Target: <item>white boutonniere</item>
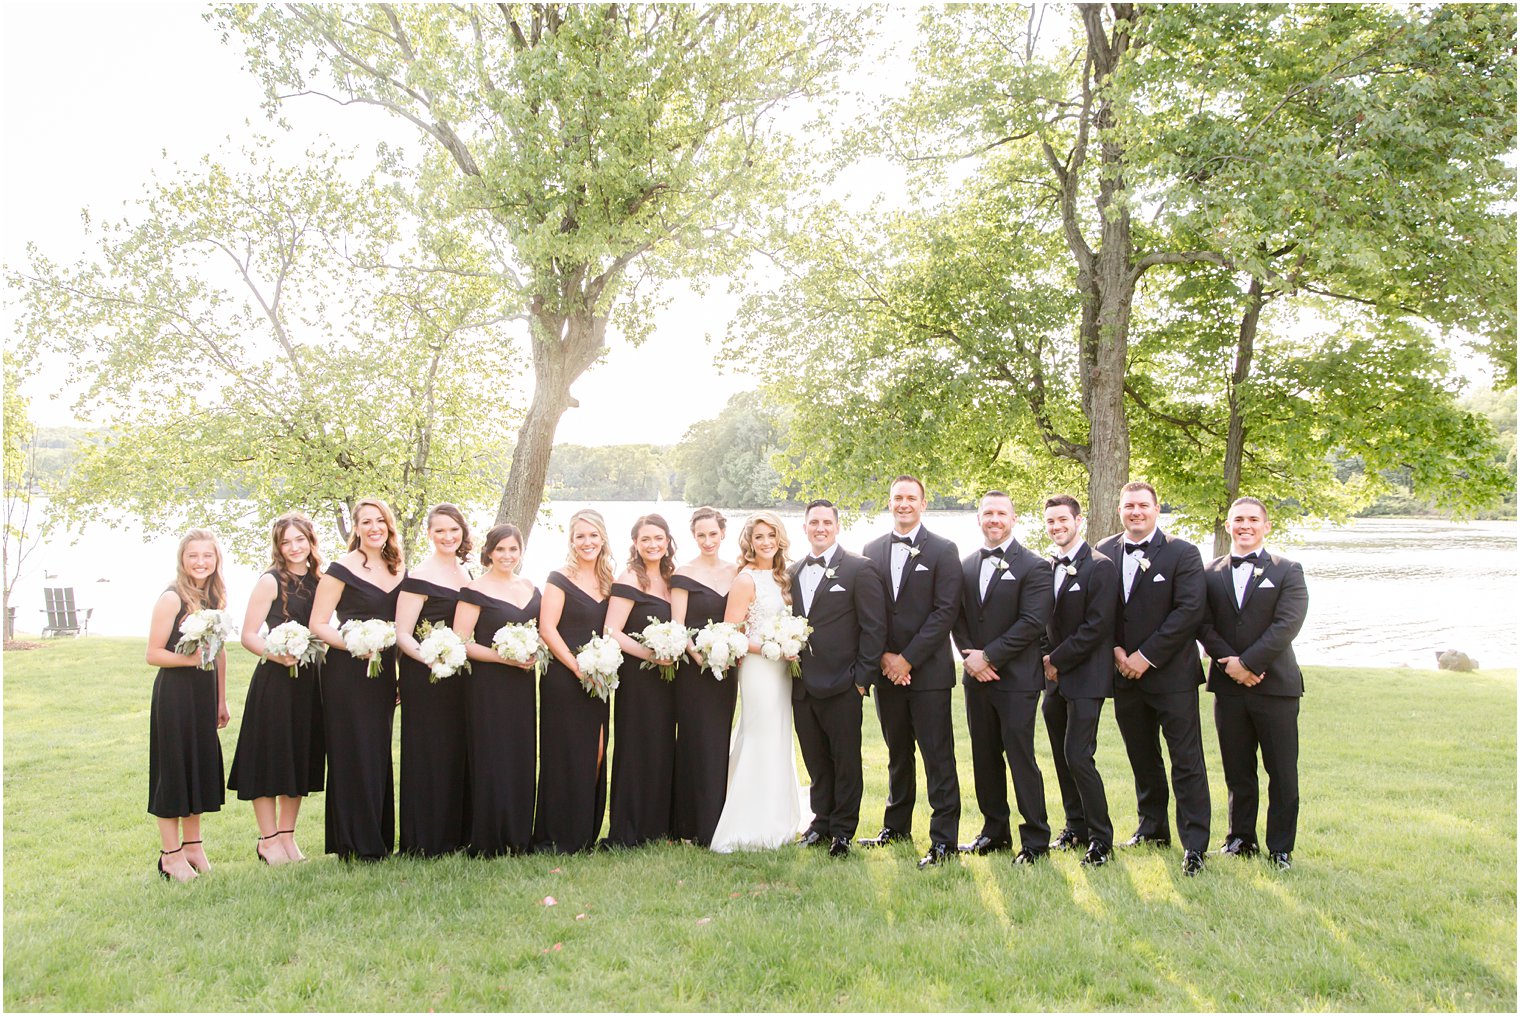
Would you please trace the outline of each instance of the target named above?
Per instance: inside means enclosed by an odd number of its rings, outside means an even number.
[[[1151,563],[1149,561],[1143,554],[1136,556],[1136,562],[1142,571],[1148,571]]]
[[[1264,568],[1258,566],[1253,568],[1253,576],[1256,578],[1260,578],[1264,573]]]
[[[916,546],[909,546],[908,551],[909,558],[917,558],[921,553],[921,548]]]
[[[826,569],[823,576],[825,580],[831,580],[835,578],[837,570],[837,567],[831,567]]]
[[[1065,572],[1069,576],[1075,576],[1077,573],[1077,568],[1073,565],[1068,564],[1061,566],[1061,570]]]
[[[995,570],[1000,571],[1006,570],[1009,566],[1007,562],[1002,557],[994,558],[994,566]]]

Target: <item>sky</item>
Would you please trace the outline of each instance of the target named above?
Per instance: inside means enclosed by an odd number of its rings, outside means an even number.
[[[237,41],[225,46],[199,4],[66,4],[0,3],[0,259],[10,266],[25,265],[27,243],[34,243],[55,262],[70,263],[88,254],[79,212],[86,207],[96,220],[121,218],[155,176],[269,128],[257,79],[243,68]],[[652,337],[637,350],[613,340],[609,357],[577,382],[572,391],[582,405],[563,416],[556,439],[566,444],[676,443],[692,423],[716,416],[732,394],[755,387],[752,379],[714,363],[737,302],[720,281],[701,296],[675,285],[670,306],[659,313]],[[287,104],[283,116],[296,130],[276,147],[297,154],[311,141],[322,137],[367,156],[381,137],[420,149],[415,131],[379,110],[346,108],[313,98]],[[93,421],[76,416],[68,398],[49,397],[62,388],[62,365],[49,365],[28,386],[33,420],[45,426]],[[667,401],[661,414],[618,415],[613,407],[626,397],[629,377],[652,376],[682,396]],[[912,14],[904,14],[888,31],[912,24]],[[68,18],[66,39],[60,28],[60,16]]]

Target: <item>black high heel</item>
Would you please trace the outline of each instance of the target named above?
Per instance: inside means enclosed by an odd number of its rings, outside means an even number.
[[[182,846],[171,851],[160,850],[157,865],[157,871],[164,880],[172,880],[171,874],[165,870],[163,863],[163,858],[170,855],[181,852],[183,849],[183,843]]]
[[[259,837],[258,838],[255,849],[257,859],[262,862],[267,866],[270,866],[270,862],[262,853],[259,849],[257,843],[272,839],[279,835],[279,831],[277,833]]]
[[[299,863],[309,859],[303,854],[299,854],[299,847],[296,847],[299,856],[291,859],[293,861]],[[277,830],[277,835],[290,834],[292,837],[296,829],[292,828],[287,830]],[[294,841],[292,838],[292,845],[294,845]]]
[[[210,870],[209,861],[207,868],[200,868],[187,856],[186,860],[197,874],[204,874]],[[180,850],[186,846],[191,845],[200,845],[204,840],[198,839],[191,841],[183,841]]]

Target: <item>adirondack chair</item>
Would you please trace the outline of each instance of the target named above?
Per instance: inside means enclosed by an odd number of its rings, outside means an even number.
[[[88,624],[94,608],[88,608],[81,612],[75,607],[75,590],[71,587],[50,587],[44,589],[46,622],[42,630],[42,635],[87,635]]]

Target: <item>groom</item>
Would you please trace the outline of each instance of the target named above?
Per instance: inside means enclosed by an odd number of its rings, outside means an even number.
[[[805,529],[812,554],[790,567],[792,612],[806,616],[813,631],[801,658],[801,677],[793,683],[794,725],[811,782],[810,801],[814,819],[801,841],[804,846],[819,846],[828,840],[830,856],[845,857],[857,827],[863,788],[861,749],[862,698],[878,673],[886,636],[886,616],[881,584],[870,562],[837,546],[839,525],[837,508],[828,500],[814,500],[806,507]]]

